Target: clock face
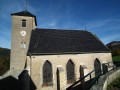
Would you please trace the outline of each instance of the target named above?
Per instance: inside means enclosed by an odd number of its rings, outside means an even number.
[[[25,36],[26,35],[26,31],[22,31],[20,32],[21,36]]]

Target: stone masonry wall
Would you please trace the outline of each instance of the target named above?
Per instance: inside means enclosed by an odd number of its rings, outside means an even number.
[[[16,69],[17,72],[15,73],[19,72],[18,75],[21,73],[24,68],[26,59],[26,54],[29,46],[29,42],[31,34],[31,32],[35,27],[35,21],[33,17],[21,16],[17,16],[13,15],[12,18],[12,37],[11,41],[12,39],[11,44],[11,53],[10,64],[10,68],[12,68]],[[26,25],[27,23],[26,27],[22,27],[22,20],[25,19],[26,21]],[[26,48],[21,48],[21,42],[26,42]],[[26,35],[25,36],[21,36],[20,32],[22,31],[26,31]]]
[[[73,54],[57,55],[41,55],[31,56],[31,58],[28,56],[27,58],[29,63],[28,67],[30,70],[30,74],[31,78],[37,89],[38,90],[57,90],[57,80],[56,75],[57,67],[61,67],[63,69],[61,74],[60,75],[60,79],[63,79],[59,81],[63,83],[60,85],[64,85],[60,87],[60,90],[66,90],[67,87],[71,85],[72,84],[67,84],[66,66],[67,62],[71,59],[74,62],[75,66],[75,76],[76,82],[80,77],[80,73],[79,71],[80,65],[84,65],[88,68],[86,69],[85,70],[85,75],[89,73],[90,71],[94,70],[94,62],[96,58],[102,63],[104,63],[111,62],[112,60],[111,53],[91,53],[87,54]],[[47,59],[52,65],[53,73],[53,85],[51,86],[42,86],[43,82],[43,73],[42,75],[43,64],[44,64]]]

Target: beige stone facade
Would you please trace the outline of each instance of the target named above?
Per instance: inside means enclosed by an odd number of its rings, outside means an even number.
[[[29,46],[29,42],[31,34],[31,32],[35,27],[35,19],[32,17],[20,16],[12,15],[12,32],[11,47],[11,55],[10,64],[10,68],[15,68],[16,70],[21,72],[24,68],[26,59],[26,54]],[[22,20],[26,19],[24,20],[26,20],[26,27],[22,27]],[[22,48],[21,45],[22,42],[25,42],[26,45],[25,48]],[[21,31],[25,31],[26,33],[26,35],[25,36],[21,36]]]
[[[112,61],[111,54],[112,53],[89,53],[87,54],[69,54],[61,55],[63,54],[59,55],[43,55],[31,56],[31,59],[28,55],[27,59],[29,63],[28,67],[26,67],[30,69],[30,75],[33,81],[37,88],[37,90],[57,90],[57,80],[56,76],[57,78],[56,71],[57,73],[57,68],[62,68],[63,70],[59,72],[60,76],[60,81],[58,82],[62,82],[60,84],[60,90],[66,90],[67,87],[71,85],[72,84],[67,84],[67,80],[66,67],[67,62],[71,59],[74,62],[75,66],[75,79],[76,81],[79,80],[80,76],[80,65],[84,65],[88,68],[86,69],[84,74],[86,75],[87,74],[93,70],[94,70],[94,62],[96,58],[102,63],[100,64],[110,62]],[[43,86],[43,76],[42,72],[43,68],[43,64],[44,64],[47,59],[52,65],[53,73],[53,85],[51,86]]]

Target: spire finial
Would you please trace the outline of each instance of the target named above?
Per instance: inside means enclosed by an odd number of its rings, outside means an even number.
[[[86,31],[86,27],[85,25],[85,29]]]
[[[25,0],[26,4],[25,5],[25,11],[27,11],[27,3],[28,5],[27,0]]]

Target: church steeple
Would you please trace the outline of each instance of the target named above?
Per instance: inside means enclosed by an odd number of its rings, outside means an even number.
[[[26,54],[28,50],[30,39],[32,30],[34,30],[35,29],[37,25],[36,16],[31,13],[27,11],[21,11],[23,12],[19,12],[11,14],[12,18],[12,34],[11,49],[11,57],[10,64],[10,68],[13,68],[19,72],[20,72],[24,69],[25,65],[26,58]]]

